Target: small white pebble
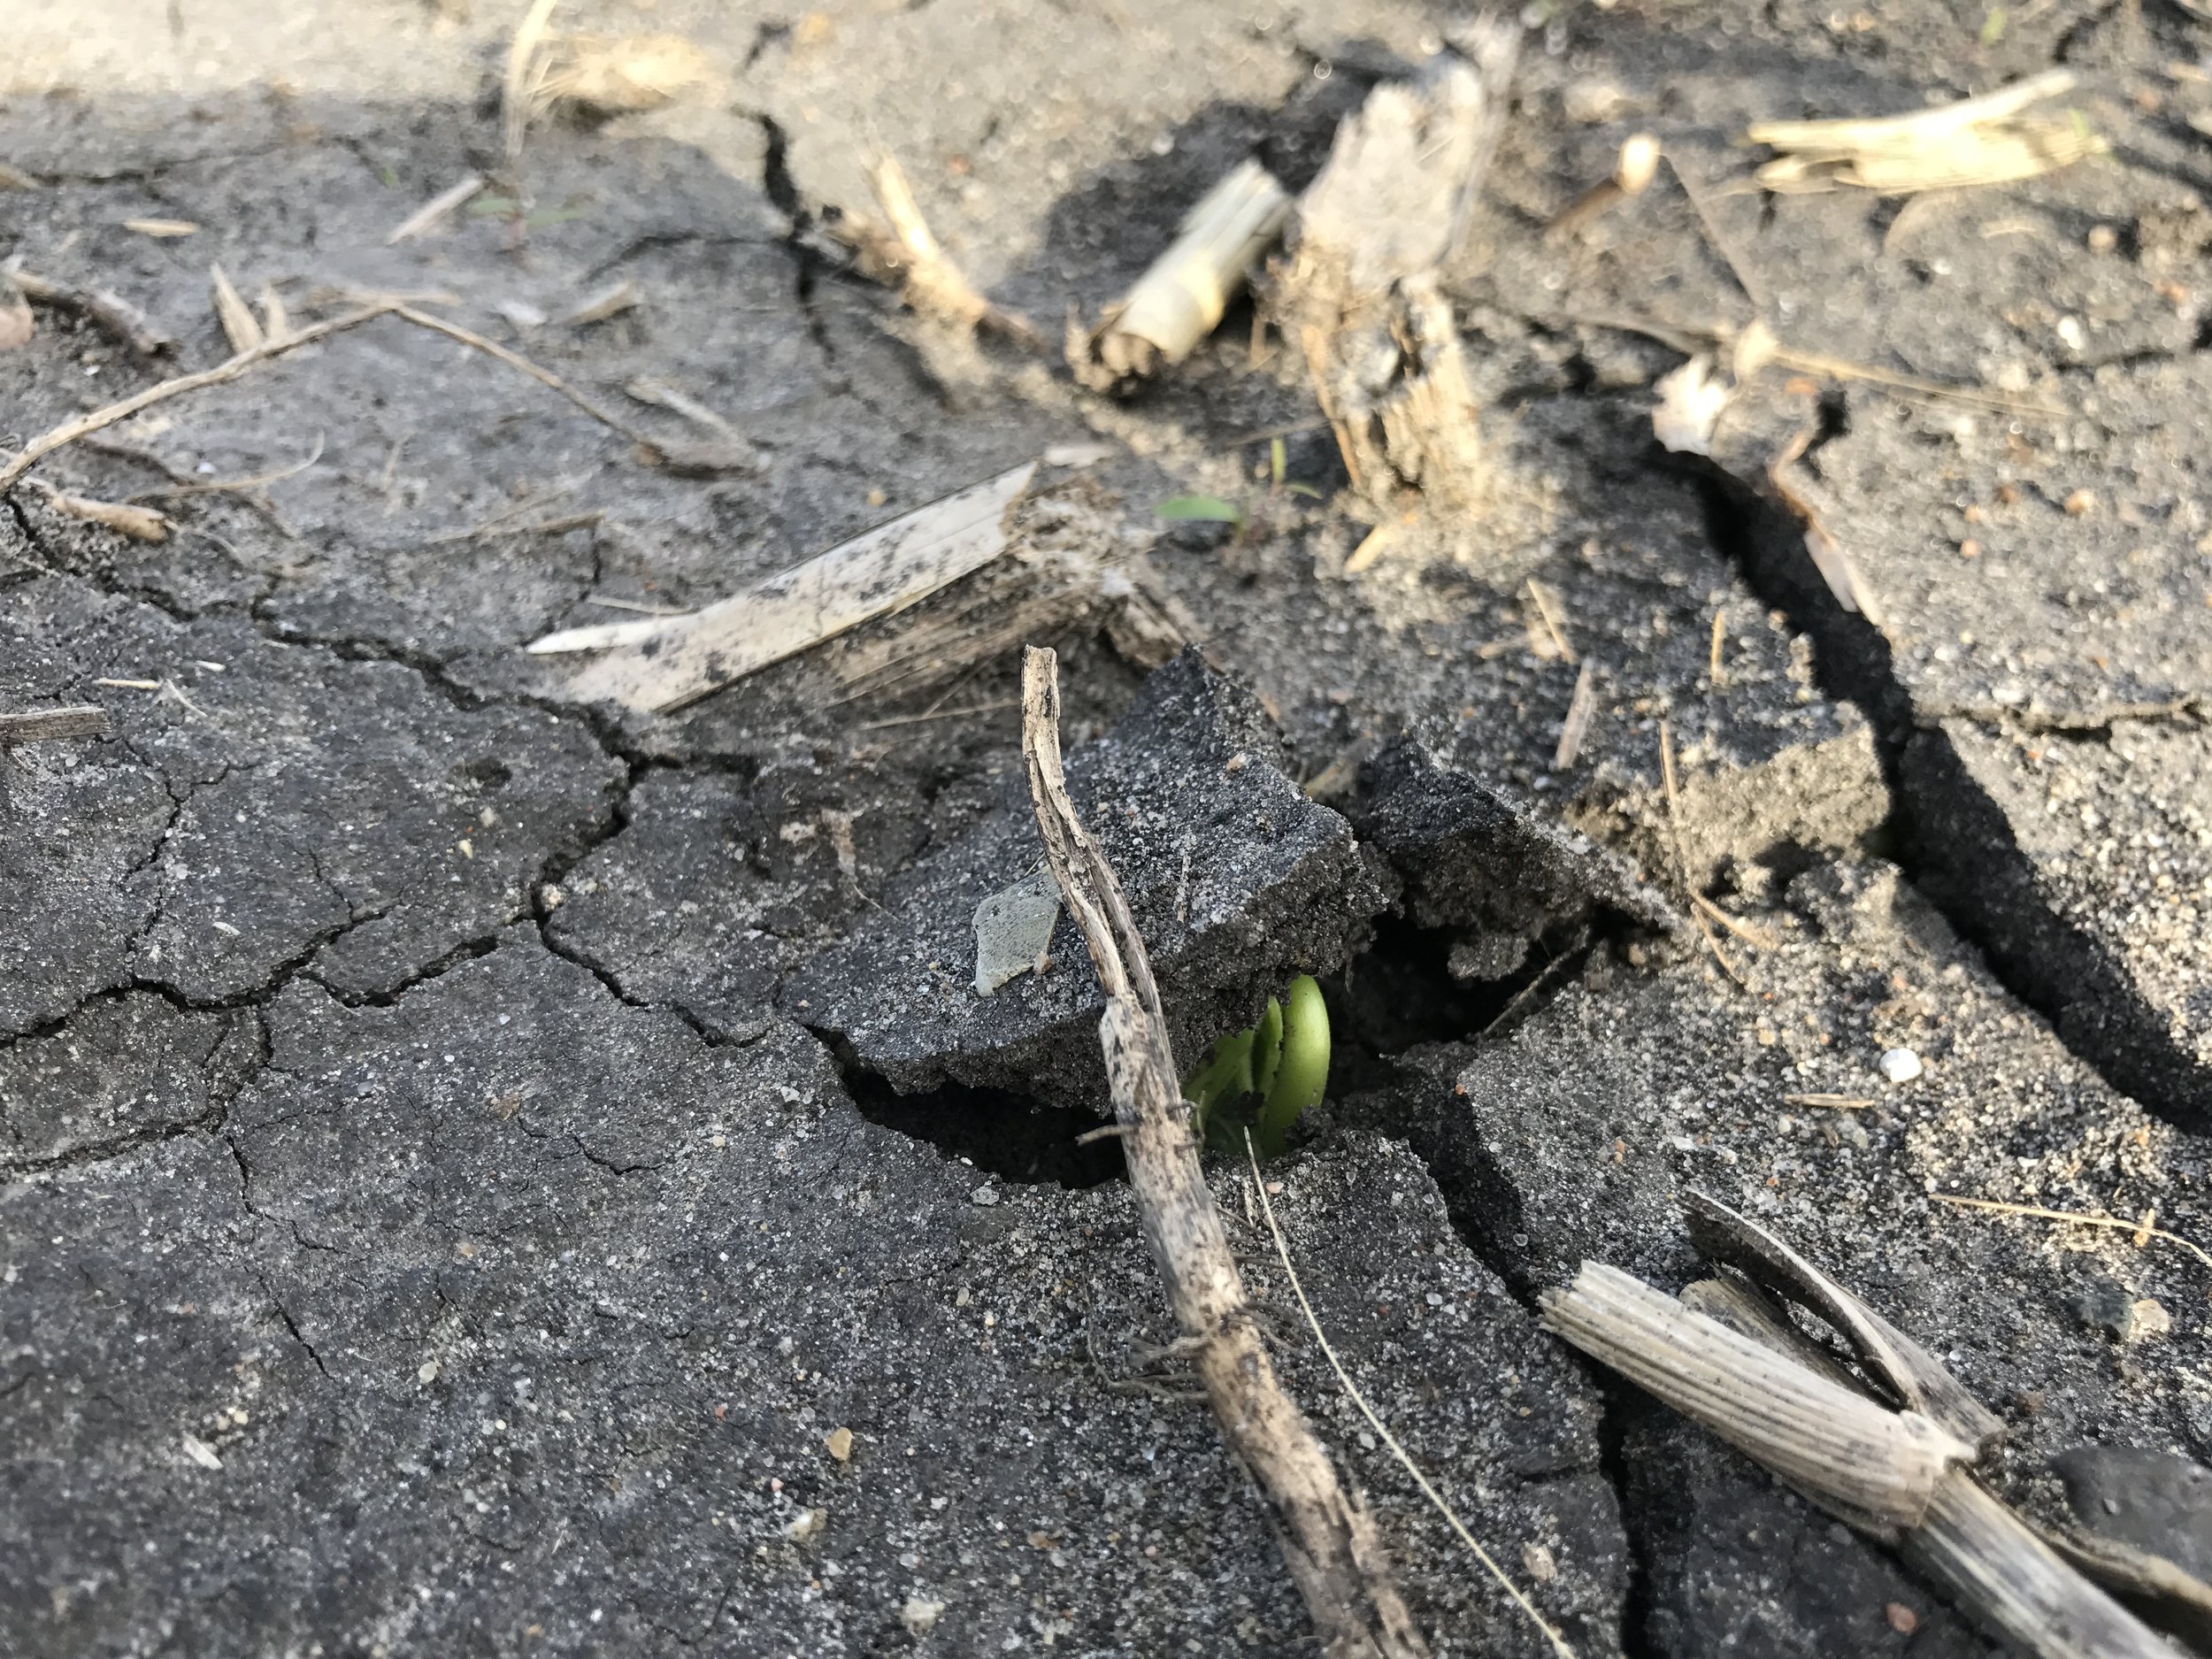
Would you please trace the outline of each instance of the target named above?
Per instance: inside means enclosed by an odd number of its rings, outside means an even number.
[[[972,1203],[979,1206],[992,1206],[999,1202],[1000,1196],[996,1187],[987,1185],[977,1188],[972,1194]]]
[[[438,1362],[432,1360],[425,1363],[418,1369],[417,1375],[419,1383],[426,1385],[434,1381],[439,1374],[440,1367]]]
[[[1897,1048],[1885,1052],[1879,1058],[1878,1068],[1885,1079],[1893,1085],[1900,1085],[1916,1079],[1923,1074],[1924,1067],[1919,1056],[1909,1048]]]
[[[2155,1299],[2143,1298],[2131,1303],[2120,1333],[2122,1341],[2132,1343],[2149,1336],[2169,1334],[2172,1327],[2171,1315]]]

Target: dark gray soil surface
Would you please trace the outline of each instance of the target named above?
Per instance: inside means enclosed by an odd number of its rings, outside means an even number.
[[[1047,326],[1114,298],[1224,168],[1254,152],[1296,189],[1370,87],[1437,50],[1445,8],[833,4],[804,15],[578,3],[562,29],[690,35],[712,79],[657,112],[533,127],[518,173],[426,238],[388,246],[392,227],[469,168],[495,168],[506,12],[448,0],[331,15],[187,0],[153,25],[118,4],[28,22],[0,100],[1,258],[127,298],[178,338],[155,363],[58,309],[0,363],[0,448],[226,351],[206,267],[311,318],[359,289],[411,290],[662,441],[696,435],[649,382],[717,411],[747,453],[713,477],[683,472],[483,354],[388,317],[108,428],[33,475],[100,500],[304,467],[259,489],[170,497],[179,534],[152,545],[82,521],[28,484],[0,500],[0,711],[96,702],[111,736],[0,749],[0,1655],[1315,1653],[1258,1504],[1190,1392],[1112,1142],[1076,1145],[1101,1112],[1094,978],[1064,917],[1044,972],[974,993],[976,904],[1035,870],[1008,652],[925,691],[853,696],[802,657],[665,718],[579,705],[539,634],[711,600],[1058,443],[1099,449],[1079,475],[1201,626],[1203,645],[1150,675],[1087,626],[1058,634],[1074,792],[1128,881],[1187,1063],[1300,972],[1321,975],[1337,1031],[1332,1094],[1267,1177],[1308,1293],[1349,1370],[1489,1549],[1586,1656],[1992,1652],[1972,1624],[1897,1561],[1538,1329],[1533,1298],[1598,1258],[1675,1289],[1697,1271],[1678,1199],[1694,1187],[1774,1226],[1939,1356],[2011,1430],[1991,1479],[2022,1506],[2203,1567],[2212,1508],[2212,1274],[2165,1240],[1956,1209],[1954,1194],[2212,1232],[2212,30],[2177,4],[1540,6],[1469,250],[1448,274],[1496,474],[1486,512],[1345,574],[1367,533],[1292,345],[1252,340],[1248,306],[1164,383],[1123,402],[1080,393],[1056,365],[948,334],[852,274],[824,228],[879,144],[898,152],[949,253],[995,298]],[[1910,200],[1751,188],[1747,121],[1905,111],[2062,62],[2110,153],[2039,180]],[[1548,1652],[1341,1397],[1277,1263],[1245,1170],[1224,1163],[1214,1185],[1292,1388],[1372,1507],[1439,1654]],[[1657,448],[1650,384],[1682,357],[1620,318],[1682,331],[1763,322],[1793,352],[2002,393],[2009,405],[1769,366],[1724,413],[1707,460]],[[1659,180],[1564,241],[1540,233],[1640,129],[1665,142]],[[1857,611],[1824,583],[1766,469],[1809,426],[1786,480],[1853,562]],[[1191,491],[1242,503],[1247,527],[1156,521],[1156,503]],[[546,321],[621,279],[641,303],[601,322]],[[1555,751],[1586,669],[1593,714],[1571,764]],[[1693,894],[1746,927],[1701,943]]]

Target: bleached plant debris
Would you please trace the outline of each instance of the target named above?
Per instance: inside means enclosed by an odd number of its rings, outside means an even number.
[[[2037,176],[2105,150],[2108,145],[2080,122],[2024,118],[2023,110],[2073,88],[2077,79],[2070,70],[2054,68],[1991,94],[1889,118],[1763,122],[1751,126],[1746,136],[1784,153],[1757,170],[1758,182],[1778,193],[1819,191],[1848,185],[1888,195],[2008,182]]]
[[[1720,417],[1733,396],[1733,384],[1716,374],[1713,358],[1701,353],[1693,357],[1655,383],[1658,398],[1652,417],[1655,434],[1669,452],[1710,456],[1710,442]]]
[[[1470,31],[1464,51],[1450,49],[1432,58],[1416,80],[1383,84],[1339,129],[1328,163],[1299,200],[1287,258],[1277,275],[1271,311],[1305,359],[1355,487],[1379,508],[1395,508],[1408,490],[1440,509],[1463,510],[1481,499],[1484,470],[1475,410],[1452,312],[1440,288],[1440,270],[1458,248],[1505,114],[1504,93],[1517,51],[1517,33],[1506,27],[1481,25]]]
[[[1830,1514],[1895,1548],[2017,1651],[2036,1659],[2171,1659],[2172,1651],[2143,1623],[2073,1566],[1970,1472],[2003,1428],[1934,1358],[1764,1229],[1699,1194],[1691,1196],[1692,1233],[1702,1250],[1746,1273],[1758,1286],[1814,1311],[1843,1338],[1856,1371],[1832,1359],[1810,1360],[1788,1316],[1755,1296],[1699,1286],[1698,1302],[1724,1313],[1718,1319],[1609,1266],[1586,1261],[1571,1286],[1541,1296],[1546,1326],[1743,1450]]]
[[[641,711],[663,711],[681,706],[768,664],[796,654],[869,619],[902,610],[999,556],[1007,547],[1003,515],[1034,475],[1033,461],[902,517],[767,580],[753,589],[687,615],[569,629],[540,639],[526,648],[534,654],[600,652],[572,679],[568,694],[580,701],[609,700]]]
[[[1275,177],[1248,157],[1223,177],[1187,214],[1178,237],[1121,300],[1107,307],[1094,328],[1071,319],[1066,341],[1066,360],[1080,382],[1102,392],[1126,387],[1182,361],[1218,323],[1228,304],[1244,287],[1254,266],[1279,232],[1290,211],[1289,198]]]

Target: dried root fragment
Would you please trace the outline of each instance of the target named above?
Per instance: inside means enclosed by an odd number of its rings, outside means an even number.
[[[130,539],[150,543],[165,543],[171,534],[172,520],[160,511],[143,506],[107,502],[68,493],[35,480],[30,482],[39,491],[50,509],[61,516],[98,525]]]
[[[1276,276],[1271,312],[1305,355],[1322,410],[1330,421],[1355,487],[1381,511],[1402,510],[1402,497],[1414,490],[1432,511],[1462,512],[1482,499],[1484,473],[1476,414],[1454,320],[1439,286],[1439,271],[1458,247],[1501,126],[1518,36],[1508,27],[1484,25],[1470,31],[1465,50],[1440,53],[1415,81],[1381,85],[1339,129],[1329,162],[1298,203],[1290,255]]]
[[[899,290],[902,300],[917,312],[964,328],[987,327],[1032,349],[1042,349],[1042,339],[1026,319],[999,308],[978,293],[943,250],[921,212],[902,166],[887,153],[870,167],[867,173],[884,222],[846,210],[826,221],[826,229],[852,253],[864,275]]]
[[[1071,317],[1064,346],[1067,361],[1079,381],[1096,391],[1125,390],[1182,361],[1211,332],[1284,224],[1291,204],[1279,182],[1249,157],[1225,175],[1186,215],[1177,238],[1121,300],[1107,307],[1094,328]]]
[[[14,285],[31,303],[76,312],[141,357],[150,357],[173,352],[175,340],[151,323],[141,311],[108,291],[81,289],[27,272],[11,259],[5,269]]]

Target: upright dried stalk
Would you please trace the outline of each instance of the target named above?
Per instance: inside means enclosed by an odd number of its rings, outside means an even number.
[[[1355,486],[1380,509],[1393,509],[1409,489],[1433,506],[1464,511],[1482,494],[1483,469],[1474,404],[1450,308],[1440,289],[1440,271],[1458,246],[1502,125],[1518,35],[1508,27],[1480,24],[1470,31],[1465,50],[1442,52],[1413,81],[1384,84],[1339,129],[1329,162],[1298,202],[1290,256],[1278,275],[1271,310],[1307,357],[1317,400],[1331,423]]]
[[[1134,1193],[1150,1249],[1223,1436],[1265,1498],[1280,1548],[1330,1659],[1417,1659],[1428,1652],[1396,1587],[1371,1515],[1340,1484],[1319,1440],[1279,1379],[1252,1319],[1235,1261],[1201,1169],[1148,957],[1114,872],[1066,795],[1059,744],[1056,652],[1031,647],[1024,663],[1024,750],[1031,794],[1048,863],[1068,910],[1082,931],[1108,1004],[1100,1027],[1106,1068]]]

